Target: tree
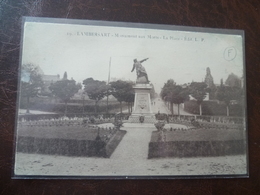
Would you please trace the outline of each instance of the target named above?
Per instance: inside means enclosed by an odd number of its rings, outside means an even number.
[[[189,100],[189,90],[186,88],[184,88],[180,85],[176,85],[174,89],[173,96],[173,103],[178,105],[178,115],[180,115],[180,104],[184,103],[185,101]]]
[[[190,85],[190,95],[195,99],[196,99],[197,102],[199,106],[199,112],[201,116],[202,114],[202,109],[201,105],[203,101],[206,97],[207,93],[209,90],[207,87],[207,84],[203,82],[192,82]]]
[[[150,92],[150,96],[152,100],[153,99],[157,96],[156,95],[155,89],[153,84],[151,83],[152,88]]]
[[[63,80],[56,81],[56,82],[51,84],[49,88],[49,89],[52,93],[54,95],[59,98],[63,101],[64,101],[65,105],[65,110],[64,114],[66,117],[67,111],[67,104],[71,97],[72,97],[78,92],[81,87],[81,84],[76,84],[75,80],[61,79]]]
[[[27,99],[27,106],[26,113],[29,113],[30,98],[37,96],[40,92],[42,87],[43,87],[42,74],[42,72],[40,68],[39,67],[32,64],[23,64],[21,68],[21,92],[20,90],[21,95]]]
[[[167,82],[162,89],[161,95],[162,99],[163,99],[170,102],[171,106],[171,113],[174,114],[173,111],[173,104],[177,104],[178,106],[178,115],[180,115],[180,112],[179,105],[185,101],[189,99],[189,90],[180,85],[176,85],[176,83],[171,79],[167,81]]]
[[[169,79],[164,85],[161,92],[161,98],[165,101],[169,102],[170,104],[170,108],[172,115],[174,114],[173,107],[173,92],[176,85],[176,84],[173,79]]]
[[[228,77],[225,82],[226,85],[232,87],[239,87],[243,86],[241,84],[241,80],[238,76],[233,73],[231,73]]]
[[[109,97],[111,94],[111,87],[108,83],[106,86],[106,91],[105,95],[107,100],[106,105],[106,113],[108,113],[108,101]]]
[[[94,80],[93,78],[88,78],[83,81],[84,89],[90,99],[95,100],[95,113],[97,113],[97,106],[99,101],[104,98],[107,94],[107,89],[108,89],[105,81]]]
[[[232,100],[234,100],[239,101],[242,96],[242,89],[240,87],[234,86],[233,87],[229,86],[224,86],[222,81],[220,87],[218,87],[216,92],[216,96],[219,101],[223,101],[224,102],[226,106],[226,112],[228,117],[229,115],[229,107]]]
[[[128,104],[128,112],[131,113],[132,111],[133,104],[135,99],[135,93],[133,87],[133,83],[129,83],[128,87],[127,85],[128,89],[125,95],[125,102],[129,103]]]
[[[133,87],[133,83],[125,81],[119,80],[118,81],[112,82],[110,83],[112,91],[112,95],[120,102],[120,111],[122,114],[122,102],[124,101],[129,103],[134,101],[134,94]]]

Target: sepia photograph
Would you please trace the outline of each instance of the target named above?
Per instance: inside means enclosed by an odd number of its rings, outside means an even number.
[[[106,177],[127,179],[128,178],[199,178],[248,177],[248,157],[245,55],[244,48],[244,31],[238,30],[218,29],[152,24],[63,19],[24,17],[23,21],[20,51],[20,70],[17,102],[13,178],[68,178],[72,177],[83,178],[99,178]]]

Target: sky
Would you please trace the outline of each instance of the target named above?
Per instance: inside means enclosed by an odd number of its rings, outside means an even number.
[[[25,22],[23,39],[22,54],[22,64],[30,63],[39,66],[46,75],[55,75],[59,74],[61,78],[66,70],[69,79],[72,78],[81,84],[83,80],[90,77],[97,80],[108,81],[109,69],[110,69],[110,79],[122,79],[136,81],[136,72],[131,72],[134,59],[141,60],[145,58],[150,58],[142,64],[145,68],[149,78],[158,93],[168,79],[172,79],[178,84],[190,83],[191,81],[200,82],[204,80],[206,73],[206,68],[209,67],[215,84],[219,84],[221,78],[225,81],[231,72],[242,78],[243,73],[243,58],[242,37],[239,35],[230,35],[210,33],[165,30],[123,27],[102,26],[67,24],[32,22]]]

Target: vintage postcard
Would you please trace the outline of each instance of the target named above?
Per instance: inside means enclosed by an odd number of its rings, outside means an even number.
[[[21,41],[20,64],[16,124],[13,178],[161,178],[248,177],[248,165],[245,66],[244,43],[244,30],[234,30],[186,27],[166,25],[79,20],[24,17],[23,28]]]

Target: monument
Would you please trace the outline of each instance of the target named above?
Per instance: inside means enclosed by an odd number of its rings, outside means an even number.
[[[134,59],[134,62],[133,67],[131,72],[133,72],[136,68],[137,80],[136,78],[136,83],[133,88],[134,88],[135,92],[134,108],[132,113],[128,121],[131,123],[152,123],[156,122],[155,116],[152,110],[151,105],[151,99],[150,95],[152,87],[148,78],[148,76],[145,69],[142,65],[141,63],[149,59],[147,58],[140,61],[137,61],[137,59]]]

